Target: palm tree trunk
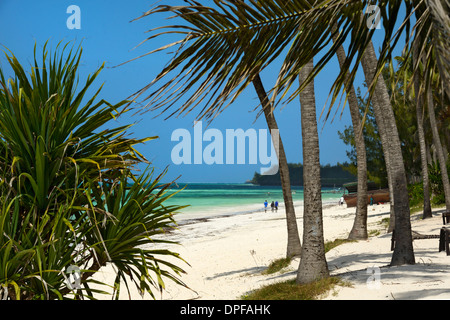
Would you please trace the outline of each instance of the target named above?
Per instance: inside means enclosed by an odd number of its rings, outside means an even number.
[[[286,219],[287,225],[287,248],[286,257],[293,257],[301,255],[301,245],[293,202],[291,188],[288,164],[281,138],[280,137],[278,143],[279,147],[277,156],[278,158],[281,184],[285,206]],[[270,130],[278,130],[278,126],[276,121],[268,98],[259,75],[258,74],[252,82],[260,100],[263,109],[267,124]]]
[[[389,159],[389,155],[387,158],[385,153],[384,154],[385,158],[388,181],[388,186],[390,197],[390,217],[389,224],[387,232],[390,233],[395,229],[395,195],[393,187],[393,176],[391,170],[392,169],[388,167],[389,165],[389,160],[386,160],[386,159]]]
[[[444,155],[447,162],[448,160],[449,153],[448,149],[448,146],[450,146],[450,130],[446,127],[444,125],[443,129],[444,133],[444,140],[443,147]]]
[[[423,124],[423,110],[422,97],[417,96],[419,94],[418,87],[417,85],[416,93],[416,111],[418,127],[417,126],[420,151],[422,171],[422,179],[424,196],[423,207],[423,219],[432,217],[430,190],[429,174],[428,169],[427,157],[426,152],[426,144],[424,131]]]
[[[447,163],[448,159],[448,150],[447,146],[443,143],[442,145],[444,157],[445,162]]]
[[[423,207],[423,219],[432,217],[431,203],[430,198],[430,187],[428,167],[427,158],[427,154],[425,137],[423,123],[423,94],[420,93],[420,80],[417,75],[414,79],[414,87],[415,91],[416,107],[417,127],[420,150],[421,161],[422,171],[422,179],[424,196]],[[417,45],[413,49],[413,56],[414,66],[419,60],[419,53]]]
[[[430,122],[433,138],[433,140],[438,158],[438,160],[440,167],[444,190],[446,207],[446,210],[450,211],[450,186],[447,168],[444,154],[437,126],[433,98],[431,88],[429,85],[427,92],[427,97],[429,116]]]
[[[409,201],[406,175],[398,132],[393,111],[390,102],[390,98],[382,76],[377,80],[373,97],[374,112],[377,120],[377,125],[381,120],[384,124],[379,129],[384,151],[388,154],[387,164],[391,169],[391,177],[394,200],[395,227],[396,235],[396,244],[391,261],[391,265],[415,264],[414,252],[412,244],[412,238],[410,218]],[[367,83],[371,84],[376,75],[377,59],[372,41],[367,47],[363,55],[361,62],[363,68]],[[385,143],[389,140],[389,144]]]
[[[391,142],[389,138],[386,134],[381,134],[386,131],[386,124],[384,118],[379,116],[378,118],[375,116],[376,121],[380,138],[383,148],[383,153],[385,162],[388,184],[389,193],[390,197],[390,217],[389,224],[387,232],[390,233],[395,229],[395,195],[393,185],[393,177],[390,158],[389,146]],[[375,113],[375,104],[378,103],[373,100],[374,111]]]
[[[321,278],[328,277],[329,273],[325,256],[323,226],[322,208],[319,151],[319,143],[317,127],[316,111],[314,87],[314,83],[312,80],[300,94],[303,155],[304,202],[303,229],[303,245],[301,258],[296,280],[299,284],[311,282]],[[313,68],[313,62],[311,59],[302,69],[299,76],[300,83],[303,83]]]
[[[390,217],[389,224],[387,232],[390,233],[395,229],[395,195],[393,185],[393,177],[390,158],[390,151],[389,153],[390,148],[389,146],[391,142],[388,135],[382,133],[386,132],[386,124],[383,116],[379,116],[378,118],[375,116],[376,121],[380,138],[383,148],[383,153],[385,161],[386,170],[387,176],[390,199]],[[374,110],[375,111],[376,103],[374,98],[373,102]]]
[[[278,159],[281,184],[285,206],[285,210],[287,227],[287,244],[286,257],[291,257],[300,256],[302,249],[298,229],[294,206],[293,203],[291,187],[289,171],[287,160],[281,138],[279,135],[277,155]],[[272,107],[270,103],[260,77],[258,74],[252,81],[254,87],[260,100],[269,130],[278,130],[278,126],[272,111]],[[240,0],[233,0],[234,3],[238,4]],[[274,146],[276,143],[274,140]]]
[[[355,240],[366,239],[368,238],[367,227],[367,167],[366,152],[361,120],[357,98],[353,84],[348,93],[348,100],[351,117],[355,139],[357,158],[357,178],[358,182],[357,189],[357,200],[356,213],[354,223],[349,235],[347,239]],[[342,67],[346,58],[345,50],[342,45],[337,50],[337,57],[341,68]],[[338,34],[333,34],[333,41],[336,41]],[[337,30],[337,26],[333,26],[333,32]]]

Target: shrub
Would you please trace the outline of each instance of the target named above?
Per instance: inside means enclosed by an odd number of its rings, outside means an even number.
[[[97,101],[101,86],[92,97],[86,95],[103,66],[94,72],[78,90],[78,71],[82,50],[59,45],[52,55],[48,52],[45,44],[40,65],[34,49],[34,63],[28,75],[14,55],[6,52],[6,58],[16,77],[7,80],[0,69],[0,294],[11,299],[85,299],[104,292],[102,286],[93,289],[92,283],[106,285],[92,279],[93,274],[108,263],[118,272],[114,283],[108,284],[114,288],[114,297],[119,298],[121,280],[125,281],[127,289],[132,282],[141,293],[148,292],[153,295],[152,288],[163,290],[165,280],[170,279],[184,285],[177,277],[184,271],[170,260],[183,261],[176,252],[158,248],[158,243],[167,242],[154,237],[174,225],[173,215],[181,206],[164,206],[164,201],[171,196],[166,191],[170,184],[159,185],[164,172],[156,177],[150,167],[141,175],[135,175],[135,165],[149,163],[134,147],[155,137],[139,139],[128,137],[127,131],[132,125],[113,127],[110,122],[128,111],[126,100],[113,105],[105,100]],[[79,271],[80,279],[70,286],[67,272],[72,268]]]
[[[438,162],[434,162],[433,164],[429,165],[429,169],[430,185],[431,189],[432,197],[431,201],[432,205],[438,205],[445,204],[445,197],[444,190],[441,173],[440,167]],[[450,176],[450,162],[448,162],[447,165],[447,169]]]
[[[414,207],[418,205],[423,204],[424,196],[423,185],[422,181],[418,183],[408,185],[409,201],[409,203],[410,207]]]

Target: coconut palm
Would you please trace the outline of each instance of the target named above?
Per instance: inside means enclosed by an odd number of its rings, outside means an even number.
[[[287,227],[287,242],[286,257],[290,258],[301,255],[301,242],[299,236],[294,206],[292,196],[290,177],[289,173],[289,169],[285,152],[281,137],[280,136],[278,141],[272,141],[276,144],[278,144],[277,153],[281,184],[285,206],[285,210]],[[256,75],[253,81],[253,85],[257,93],[261,103],[263,112],[268,126],[270,130],[278,130],[278,126],[264,86],[259,75]]]
[[[411,264],[415,263],[411,232],[409,202],[406,176],[400,141],[393,111],[390,103],[390,99],[384,79],[379,79],[375,85],[375,93],[373,97],[373,106],[375,115],[380,131],[380,135],[383,146],[383,151],[388,155],[388,159],[385,158],[388,167],[387,170],[391,170],[391,180],[393,191],[391,195],[394,199],[395,223],[396,239],[400,239],[401,245],[395,249],[390,265]],[[372,82],[375,77],[376,71],[377,59],[373,45],[371,43],[367,48],[361,63],[366,77],[366,81]],[[397,249],[397,254],[394,253]]]
[[[431,128],[433,138],[433,142],[437,153],[438,159],[444,190],[446,210],[450,211],[450,185],[445,156],[444,151],[441,140],[438,130],[436,118],[432,91],[429,89],[426,94],[426,98]]]
[[[396,57],[400,67],[396,72],[392,64],[385,70],[389,72],[388,76],[391,98],[397,107],[397,111],[401,115],[397,118],[399,127],[408,127],[415,124],[410,121],[408,124],[399,122],[400,118],[406,118],[404,114],[414,112],[413,120],[416,124],[413,129],[412,135],[416,138],[412,141],[414,150],[419,145],[420,168],[423,185],[424,204],[423,218],[431,217],[430,186],[427,153],[427,142],[425,137],[424,118],[427,115],[424,108],[423,95],[420,89],[420,84],[419,73],[416,73],[414,79],[411,79],[411,69],[413,64],[411,59],[404,60],[404,57]],[[417,50],[413,51],[413,60],[416,61],[418,60]],[[405,133],[403,133],[402,139],[405,140]],[[399,111],[403,109],[401,113]]]
[[[138,92],[134,99],[136,99],[145,92],[165,74],[184,61],[190,60],[187,64],[199,73],[186,84],[181,85],[179,93],[173,102],[165,101],[160,104],[156,101],[164,96],[168,97],[164,91],[177,84],[172,81],[161,87],[162,91],[150,95],[147,99],[150,110],[156,110],[163,107],[163,112],[168,111],[178,99],[188,96],[187,92],[196,85],[204,74],[203,68],[213,65],[214,61],[207,58],[209,62],[197,64],[202,59],[195,59],[197,46],[194,46],[173,62],[175,64],[162,71],[152,83]],[[301,246],[292,198],[289,173],[282,140],[279,138],[279,151],[278,160],[286,212],[288,236],[287,251],[287,256],[298,256],[301,250]],[[209,28],[214,27],[217,12],[211,8],[203,8],[197,2],[192,2],[192,6],[180,7],[161,6],[147,12],[140,18],[161,12],[175,12],[193,26],[187,26],[188,30],[194,26],[198,27],[200,32],[205,35],[205,39],[200,39],[200,45],[209,38]],[[209,91],[214,87],[223,83],[226,76],[232,69],[233,62],[228,61],[223,64],[217,63],[211,75],[207,76],[208,82],[198,88],[183,105],[180,109],[170,113],[169,117],[178,113],[188,113],[194,110],[203,100]],[[247,85],[252,83],[258,95],[266,121],[270,130],[278,129],[273,113],[273,104],[268,98],[258,73],[257,72],[251,79],[246,80]],[[222,40],[220,57],[227,58],[233,55],[222,50],[226,49],[232,51],[238,48],[247,48],[246,36],[234,38],[228,37]],[[213,106],[204,105],[197,117],[199,121],[204,117],[211,120],[223,110],[217,100]],[[208,22],[194,19],[199,18],[204,11],[215,17],[205,16],[206,19],[213,19]],[[239,7],[244,4],[240,2],[230,1],[234,6]],[[240,79],[245,79],[245,71],[239,75]],[[222,23],[230,25],[225,16]],[[239,42],[243,44],[237,48],[234,42]],[[236,15],[237,23],[243,17]],[[189,36],[187,38],[176,44],[180,44],[188,40]],[[196,11],[200,16],[192,15]]]
[[[275,149],[277,153],[282,191],[285,205],[285,209],[287,228],[287,244],[286,257],[289,258],[301,255],[301,244],[298,232],[297,222],[295,212],[292,196],[290,177],[288,164],[282,140],[279,134],[278,135],[278,141],[273,141],[274,145],[277,146]],[[254,77],[252,82],[259,99],[268,127],[271,132],[278,130],[278,126],[274,116],[273,109],[270,103],[265,89],[259,74]],[[234,0],[234,4],[239,4],[239,1]],[[272,136],[273,140],[277,138]]]
[[[261,71],[288,48],[279,77],[275,93],[287,95],[287,91],[296,80],[303,65],[323,50],[332,40],[333,29],[337,27],[341,31],[336,41],[318,62],[304,86],[329,62],[343,42],[350,37],[351,43],[345,63],[339,74],[333,87],[333,103],[343,85],[353,82],[357,68],[375,30],[368,27],[366,19],[361,19],[368,4],[378,5],[386,35],[383,43],[378,61],[376,77],[380,74],[385,63],[391,59],[391,55],[402,35],[408,34],[406,47],[417,41],[422,51],[427,41],[409,37],[411,17],[417,4],[426,4],[427,10],[414,26],[414,30],[427,28],[426,33],[434,32],[437,36],[436,44],[432,49],[441,51],[440,62],[447,56],[448,39],[444,36],[449,28],[445,14],[447,9],[437,1],[430,0],[406,1],[405,17],[402,25],[396,32],[394,24],[400,20],[398,16],[403,2],[350,0],[340,1],[336,0],[318,1],[296,0],[289,3],[275,0],[262,2],[255,0],[242,2],[214,0],[214,7],[207,7],[195,1],[186,1],[190,6],[158,6],[145,13],[137,19],[161,13],[174,13],[176,18],[182,18],[191,25],[178,25],[160,26],[152,30],[160,32],[150,36],[144,42],[169,33],[181,34],[185,38],[149,52],[145,55],[179,46],[173,59],[150,84],[138,92],[139,95],[152,88],[152,93],[146,98],[153,109],[168,109],[188,96],[196,99],[186,99],[182,106],[173,112],[181,115],[204,101],[204,106],[199,113],[199,117],[212,117],[220,112],[239,95],[252,80],[253,76]],[[439,82],[447,93],[449,85],[444,79],[448,64],[438,63],[442,68],[442,77]],[[167,79],[168,74],[178,68],[182,71],[173,76],[167,83],[156,88],[162,78]],[[262,45],[255,50],[249,50],[248,41]],[[293,100],[304,87],[299,87],[289,98]],[[353,68],[349,66],[355,58],[357,62]],[[183,95],[190,90],[194,90],[192,95]],[[369,83],[372,94],[374,85]]]
[[[321,184],[320,175],[319,141],[317,128],[315,96],[314,89],[314,83],[310,82],[300,94],[302,136],[304,196],[303,231],[303,245],[300,263],[297,274],[297,284],[309,283],[321,278],[327,277],[329,274],[325,256],[322,211]],[[310,61],[304,68],[300,74],[299,80],[301,84],[306,80],[313,67],[313,61]]]
[[[358,102],[354,87],[352,84],[348,94],[348,101],[355,139],[357,163],[357,198],[356,211],[354,223],[349,235],[348,238],[353,240],[362,239],[367,239],[368,235],[367,230],[367,170],[366,149],[363,134]],[[337,49],[336,53],[341,69],[344,65],[346,57],[345,50],[342,45]],[[337,41],[337,34],[333,34],[333,40]]]
[[[173,58],[151,83],[137,93],[136,98],[150,91],[144,100],[150,105],[152,110],[170,111],[169,115],[184,114],[193,110],[201,104],[198,117],[212,119],[236,99],[262,70],[277,58],[282,56],[283,62],[275,87],[271,92],[270,102],[276,107],[281,103],[293,101],[325,66],[345,40],[350,40],[346,59],[334,83],[331,93],[331,105],[335,102],[343,88],[348,89],[354,81],[357,69],[362,60],[372,71],[366,75],[371,99],[375,90],[384,81],[377,81],[386,62],[390,61],[392,53],[402,36],[407,34],[406,48],[415,43],[422,49],[430,40],[409,37],[411,18],[418,3],[426,5],[426,12],[413,26],[415,30],[429,30],[433,35],[431,50],[443,53],[439,57],[428,55],[441,76],[439,82],[444,93],[448,94],[449,83],[446,79],[448,68],[443,59],[448,56],[448,38],[444,36],[449,29],[445,13],[448,8],[438,1],[427,0],[407,1],[328,0],[315,2],[298,0],[288,2],[279,0],[263,1],[251,0],[237,4],[219,0],[215,0],[212,7],[205,6],[195,1],[187,1],[188,6],[158,6],[143,14],[140,18],[162,13],[172,13],[175,18],[188,23],[155,28],[148,40],[164,35],[174,33],[180,35],[182,39],[151,51],[147,54],[173,48],[177,49]],[[387,96],[383,94],[380,109],[376,112],[380,130],[387,139],[385,146],[392,193],[396,231],[401,234],[405,231],[405,242],[411,242],[408,200],[402,157],[393,116]],[[361,19],[369,3],[378,5],[385,34],[378,59],[375,54],[367,54],[373,47],[371,39],[376,29],[368,27],[365,19]],[[392,264],[413,263],[412,243],[399,246],[393,253]],[[319,53],[324,53],[303,83],[292,90],[304,66]],[[405,16],[399,29],[395,30],[403,4],[405,8]],[[326,49],[331,42],[334,26],[340,31],[333,44]],[[431,73],[427,66],[424,79],[428,79]]]
[[[431,205],[430,188],[428,165],[426,152],[426,142],[425,137],[423,116],[424,112],[423,107],[425,106],[424,102],[423,95],[420,91],[420,82],[419,75],[417,72],[414,81],[414,86],[416,107],[417,127],[421,161],[422,175],[422,179],[424,195],[423,208],[423,219],[432,217]],[[413,58],[414,62],[416,62],[420,59],[418,51],[417,44],[415,48],[414,47]]]
[[[415,38],[419,44],[414,43],[413,54],[416,58],[414,62],[414,69],[418,74],[420,70],[419,66],[422,65],[422,80],[420,84],[416,84],[416,91],[423,92],[425,104],[427,105],[431,128],[433,141],[439,161],[445,197],[446,209],[450,211],[450,184],[447,171],[445,149],[442,145],[436,120],[432,88],[432,84],[436,83],[436,88],[440,87],[443,96],[450,97],[449,80],[450,82],[450,57],[448,51],[450,45],[450,41],[448,35],[450,32],[450,4],[446,1],[430,0],[423,3],[420,2],[416,4],[416,16],[419,21],[425,21],[417,27]],[[425,40],[427,42],[421,46],[418,45]]]

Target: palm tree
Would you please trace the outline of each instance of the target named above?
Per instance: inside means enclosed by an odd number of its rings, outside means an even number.
[[[440,87],[442,92],[442,96],[450,96],[450,68],[448,62],[450,57],[449,54],[450,41],[447,36],[450,31],[450,4],[439,0],[420,2],[415,5],[415,11],[417,19],[425,21],[416,30],[415,42],[413,47],[414,69],[422,81],[415,81],[416,96],[423,91],[424,100],[428,108],[428,113],[430,121],[433,143],[435,147],[438,158],[444,190],[445,197],[446,209],[450,211],[450,184],[446,166],[447,156],[445,149],[442,145],[437,125],[431,83],[436,83],[436,88]],[[426,41],[423,46],[418,45]],[[430,211],[427,215],[432,216]],[[422,68],[418,68],[421,63]],[[426,55],[427,60],[423,59]]]
[[[288,165],[283,144],[280,135],[278,135],[278,141],[273,141],[274,145],[279,146],[276,148],[280,175],[281,184],[285,206],[285,210],[287,227],[287,244],[286,257],[289,258],[301,255],[301,244],[299,236],[297,223],[292,196],[291,185]],[[259,74],[257,74],[252,81],[254,87],[260,101],[261,105],[268,127],[271,132],[274,130],[278,130],[278,126],[274,115],[273,110]],[[235,5],[243,0],[234,0]]]
[[[391,170],[391,175],[393,191],[392,195],[394,199],[395,227],[397,243],[391,261],[391,265],[414,264],[415,262],[414,253],[412,245],[412,237],[410,219],[409,200],[406,176],[401,148],[400,141],[393,111],[390,102],[390,98],[384,81],[380,75],[380,79],[375,84],[375,92],[373,96],[373,106],[383,146],[383,150],[388,156],[386,162],[388,171]],[[370,42],[361,61],[367,83],[371,83],[375,78],[376,70],[378,62],[373,45]]]
[[[368,58],[366,53],[371,50],[371,40],[375,30],[368,28],[365,20],[360,18],[370,0],[329,0],[312,3],[306,0],[295,0],[291,1],[271,0],[266,1],[250,0],[235,5],[223,0],[214,0],[214,8],[204,6],[194,1],[187,1],[190,6],[158,6],[143,14],[140,18],[160,13],[171,13],[187,22],[188,26],[178,25],[155,28],[148,40],[163,35],[175,33],[185,37],[180,40],[154,50],[150,53],[177,47],[174,57],[150,84],[137,93],[136,98],[152,88],[145,101],[155,110],[166,112],[177,104],[183,104],[170,114],[184,114],[191,111],[200,104],[205,103],[199,113],[199,117],[213,118],[236,99],[260,72],[279,56],[283,55],[284,61],[270,99],[274,107],[284,101],[293,101],[306,87],[330,60],[347,38],[351,44],[348,48],[347,57],[331,89],[332,106],[343,88],[349,88],[354,81],[359,63],[370,67],[370,74],[366,74],[370,95],[374,97],[374,102],[380,101],[376,109],[377,119],[385,141],[384,145],[390,178],[396,231],[403,240],[393,253],[392,264],[413,263],[412,237],[408,236],[410,225],[405,173],[394,119],[387,94],[373,94],[383,81],[376,81],[386,63],[390,61],[392,53],[401,37],[406,34],[406,46],[416,43],[423,49],[429,40],[410,39],[409,34],[415,1],[387,1],[369,2],[379,6],[385,33],[378,61],[374,52]],[[440,55],[428,55],[438,67],[440,85],[445,93],[449,93],[449,83],[446,76],[447,68],[442,59],[448,55],[447,17],[440,1],[420,0],[427,5],[427,13],[412,26],[427,28],[436,35],[430,45],[434,53],[439,51]],[[315,64],[309,75],[296,90],[290,91],[304,66],[312,59],[324,50],[331,41],[332,28],[336,25],[341,30],[335,42]],[[395,30],[403,2],[406,9],[404,23]],[[426,71],[424,79],[428,79],[430,72]]]
[[[448,173],[445,158],[440,136],[438,130],[436,119],[435,112],[433,97],[430,87],[426,94],[427,96],[427,104],[433,140],[438,158],[439,165],[444,189],[446,208],[446,210],[450,211],[450,185]]]
[[[354,129],[357,163],[357,177],[358,181],[357,190],[357,200],[356,213],[354,223],[349,235],[348,238],[353,240],[362,239],[367,239],[368,235],[367,230],[367,165],[365,143],[362,128],[362,123],[359,112],[359,108],[356,93],[353,84],[348,93],[348,100],[352,123]],[[346,55],[342,44],[337,50],[336,54],[341,68],[344,66]],[[333,33],[333,39],[335,43],[337,39],[337,35]],[[336,27],[333,31],[337,31]]]
[[[423,116],[424,112],[423,93],[420,92],[420,83],[419,74],[417,73],[413,80],[414,84],[416,110],[417,124],[417,129],[420,151],[422,174],[422,179],[424,196],[423,207],[423,219],[432,217],[429,176],[426,149],[426,142],[425,137]],[[413,49],[413,65],[418,64],[420,60],[417,45]]]
[[[300,263],[297,274],[297,283],[309,283],[318,279],[329,276],[329,273],[325,255],[323,228],[320,171],[319,142],[317,128],[316,109],[314,87],[314,83],[310,82],[300,94],[303,155],[304,206],[303,221],[303,245]],[[301,84],[306,80],[313,67],[313,60],[304,66],[299,78]]]
[[[375,111],[375,104],[380,104],[373,98],[373,104],[375,119],[382,144],[383,148],[383,154],[385,161],[387,177],[389,191],[390,197],[390,215],[389,224],[387,232],[392,232],[395,228],[395,199],[396,195],[394,192],[393,180],[393,176],[390,158],[391,158],[390,147],[389,148],[390,141],[389,136],[386,132],[386,123],[383,114],[378,113],[378,117]],[[370,83],[370,76],[366,75],[366,82]],[[361,64],[364,70],[364,65],[362,62]]]
[[[279,168],[281,183],[285,206],[285,210],[287,226],[287,246],[286,257],[293,257],[301,255],[301,242],[299,236],[295,212],[292,196],[291,185],[287,160],[281,138],[280,136],[278,143],[277,155],[279,164]],[[260,100],[267,124],[270,130],[278,130],[278,126],[271,106],[262,82],[260,76],[256,75],[252,82]]]

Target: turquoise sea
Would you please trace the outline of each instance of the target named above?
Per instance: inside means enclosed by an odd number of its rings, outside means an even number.
[[[273,186],[259,186],[250,184],[216,183],[180,183],[168,192],[177,192],[174,196],[164,203],[167,205],[189,205],[189,207],[182,209],[178,216],[178,220],[206,218],[214,216],[264,211],[264,201],[267,200],[269,204],[273,201],[278,201],[281,210],[284,206],[283,196],[281,187]],[[337,204],[343,192],[332,188],[324,188],[322,191],[322,202],[325,204]],[[303,187],[292,187],[292,192],[293,200],[296,205],[302,204],[303,200]]]

